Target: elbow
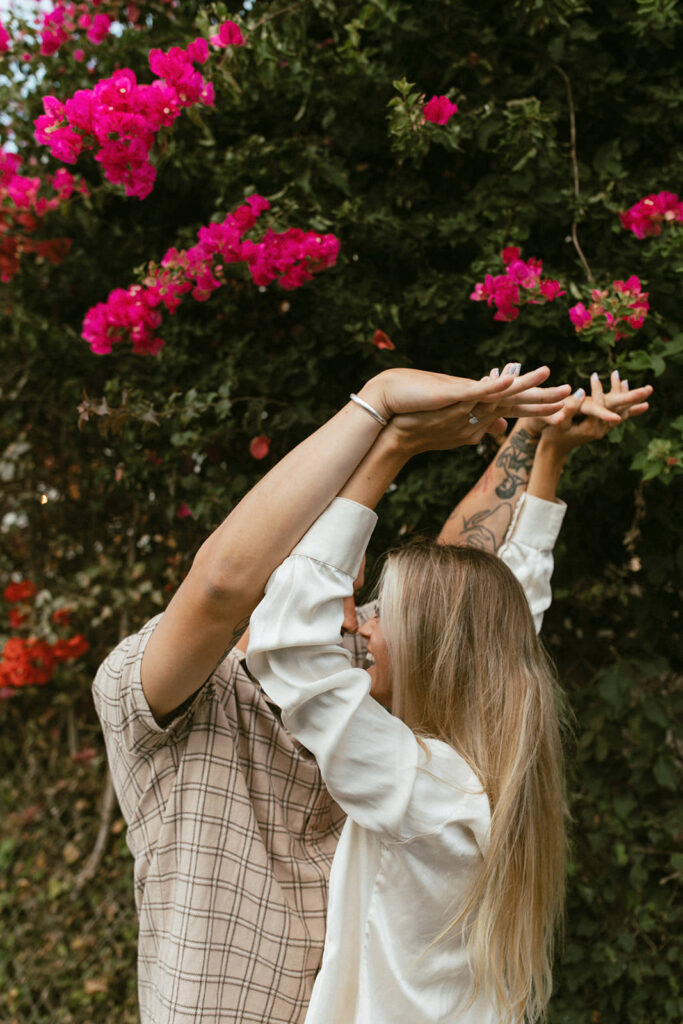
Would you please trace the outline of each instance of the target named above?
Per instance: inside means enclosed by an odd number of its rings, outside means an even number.
[[[260,600],[263,594],[263,588],[245,560],[240,558],[218,558],[206,543],[199,550],[194,559],[190,573],[201,590],[203,599],[209,608],[213,607],[220,610],[230,607],[248,605],[253,608]]]

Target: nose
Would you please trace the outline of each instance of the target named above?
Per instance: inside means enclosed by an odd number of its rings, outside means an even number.
[[[345,633],[356,633],[358,630],[358,622],[354,597],[352,595],[344,598],[344,614],[342,626],[342,635]]]
[[[367,639],[371,638],[376,617],[377,616],[373,615],[362,624],[358,629],[359,634]]]

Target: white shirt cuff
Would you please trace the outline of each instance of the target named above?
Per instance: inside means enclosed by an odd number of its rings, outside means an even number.
[[[518,503],[504,543],[513,542],[541,550],[552,550],[560,530],[567,508],[566,503],[560,500],[548,501],[529,494],[525,492]]]
[[[359,503],[343,498],[335,498],[332,502],[316,521],[293,550],[291,555],[303,555],[329,565],[347,574],[353,579],[357,578],[364,553],[377,521],[377,516],[374,511]]]

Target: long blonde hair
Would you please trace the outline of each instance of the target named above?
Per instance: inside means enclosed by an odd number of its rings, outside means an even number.
[[[389,555],[379,584],[381,620],[391,660],[393,694],[392,709],[419,737],[435,737],[448,743],[467,761],[485,788],[492,812],[490,843],[466,904],[436,942],[459,926],[465,931],[474,978],[471,1003],[483,989],[494,1002],[501,1016],[517,1024],[544,1018],[552,986],[553,941],[563,916],[566,868],[566,800],[558,710],[560,698],[552,668],[538,640],[524,592],[509,568],[498,557],[479,550],[422,542]]]

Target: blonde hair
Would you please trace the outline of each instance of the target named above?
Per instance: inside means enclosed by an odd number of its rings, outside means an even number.
[[[465,933],[474,978],[470,1004],[483,988],[503,1016],[515,1024],[544,1018],[551,992],[554,936],[563,919],[566,867],[566,797],[558,711],[559,697],[553,670],[539,643],[525,595],[517,579],[500,559],[483,551],[423,542],[390,554],[379,582],[381,619],[391,661],[394,712],[420,737],[433,737],[447,742],[467,761],[485,788],[492,812],[490,841],[467,903],[435,942],[459,926]]]

